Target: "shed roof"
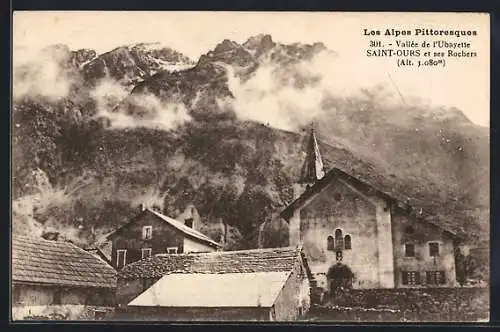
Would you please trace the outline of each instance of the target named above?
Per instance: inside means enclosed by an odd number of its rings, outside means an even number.
[[[169,274],[164,276],[152,286],[129,303],[129,306],[150,306],[175,307],[271,307],[286,282],[291,271],[283,272],[265,272],[212,274],[196,273],[189,274],[177,273]]]
[[[286,272],[291,270],[295,265],[298,258],[302,259],[308,273],[309,269],[301,248],[289,247],[279,248],[259,249],[232,251],[225,251],[206,253],[179,254],[175,255],[164,254],[160,254],[126,265],[119,273],[118,278],[123,279],[128,279],[149,278],[154,279],[159,278],[167,274],[178,273],[188,274],[193,273],[218,274],[241,273],[276,272]]]
[[[35,238],[16,235],[12,237],[12,278],[13,282],[19,282],[43,284],[83,287],[116,288],[116,271],[102,260],[88,252],[68,242],[51,241],[39,238]]]
[[[150,213],[162,221],[173,227],[184,234],[194,239],[209,245],[213,247],[221,247],[223,245],[213,240],[204,234],[192,228],[187,226],[180,222],[174,219],[148,208],[146,208],[141,214],[113,232],[107,235],[108,238],[113,236],[117,232],[130,224],[146,213]]]

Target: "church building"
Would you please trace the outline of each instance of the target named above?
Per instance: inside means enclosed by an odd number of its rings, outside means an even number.
[[[302,245],[317,285],[328,291],[341,286],[359,289],[423,287],[452,287],[456,285],[454,249],[459,238],[453,231],[444,229],[434,220],[425,219],[422,215],[422,210],[410,205],[407,201],[402,201],[362,180],[347,173],[338,168],[334,168],[325,173],[323,169],[323,164],[315,134],[311,130],[306,158],[302,168],[300,180],[296,187],[295,200],[281,212],[281,217],[287,221],[289,226],[289,246]]]

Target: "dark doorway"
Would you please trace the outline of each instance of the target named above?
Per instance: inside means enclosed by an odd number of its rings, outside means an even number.
[[[327,275],[327,279],[329,286],[331,295],[334,296],[347,290],[352,288],[352,283],[354,275],[350,268],[346,265],[339,262],[332,266],[328,271]]]

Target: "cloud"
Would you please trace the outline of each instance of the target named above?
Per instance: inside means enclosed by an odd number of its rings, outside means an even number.
[[[243,120],[252,120],[285,130],[296,130],[320,118],[325,112],[334,113],[336,108],[324,102],[332,98],[342,99],[353,98],[360,100],[370,97],[387,106],[399,105],[402,101],[399,95],[387,84],[389,77],[376,73],[372,74],[364,68],[358,68],[335,54],[325,51],[319,53],[310,61],[304,61],[294,64],[280,67],[270,62],[262,64],[248,80],[242,81],[234,68],[225,65],[228,77],[228,86],[235,99],[220,100],[220,104],[230,104],[239,118]]]
[[[321,102],[324,96],[324,91],[314,86],[309,85],[299,88],[293,85],[293,79],[288,79],[284,82],[281,77],[276,71],[276,67],[270,64],[266,64],[258,69],[250,79],[244,82],[237,77],[232,69],[228,66],[228,85],[230,90],[234,97],[234,100],[227,99],[220,102],[231,104],[238,117],[243,120],[251,120],[263,123],[280,129],[289,130],[295,130],[298,126],[307,124],[314,118],[322,113]]]
[[[172,102],[164,102],[150,93],[129,95],[128,91],[116,81],[107,78],[100,81],[95,88],[91,92],[92,98],[96,101],[98,108],[97,117],[103,117],[109,120],[112,128],[118,129],[143,127],[147,128],[167,130],[174,128],[178,125],[191,120],[186,108],[182,103]]]
[[[69,67],[64,65],[70,63],[70,52],[67,47],[55,45],[41,49],[23,48],[19,47],[14,49],[13,54],[13,99],[18,100],[27,97],[35,98],[40,97],[46,98],[50,100],[56,100],[67,96],[75,79]]]
[[[450,107],[442,107],[438,104],[450,105],[435,97],[424,88],[410,89],[406,81],[381,69],[374,70],[365,63],[355,64],[352,59],[326,51],[318,53],[312,60],[289,65],[276,65],[271,62],[263,63],[248,80],[242,80],[237,68],[225,65],[228,78],[228,86],[234,97],[220,100],[219,104],[231,106],[241,120],[252,120],[281,129],[295,131],[308,124],[320,122],[336,116],[337,126],[360,126],[355,123],[345,123],[351,115],[338,116],[355,107],[355,112],[372,111],[377,109],[384,121],[408,125],[411,116],[448,117],[456,116],[457,112],[450,112]]]

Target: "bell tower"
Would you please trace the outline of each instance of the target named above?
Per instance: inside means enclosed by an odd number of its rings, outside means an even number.
[[[323,163],[314,129],[312,127],[307,141],[305,157],[300,173],[298,181],[294,186],[294,200],[301,196],[307,188],[319,180],[325,175]],[[289,221],[289,246],[297,246],[300,241],[300,209],[296,209]]]
[[[301,170],[300,177],[298,183],[301,184],[306,184],[310,185],[321,179],[325,175],[323,163],[321,155],[317,141],[315,133],[314,128],[312,128],[307,142],[306,151],[306,156],[303,164]]]

